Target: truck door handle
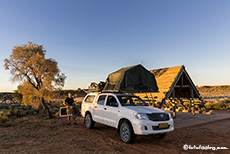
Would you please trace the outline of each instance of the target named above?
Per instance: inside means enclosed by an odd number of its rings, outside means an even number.
[[[107,108],[104,108],[104,110],[107,110]]]
[[[94,107],[97,108],[97,106]]]

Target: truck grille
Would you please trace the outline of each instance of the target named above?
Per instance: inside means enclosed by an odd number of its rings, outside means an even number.
[[[169,119],[169,115],[166,113],[154,113],[150,114],[147,114],[147,115],[149,119],[149,120],[154,121],[168,121]]]
[[[170,125],[167,125],[169,126],[164,128],[160,128],[157,126],[152,126],[152,129],[155,130],[160,130],[169,129],[170,127]]]

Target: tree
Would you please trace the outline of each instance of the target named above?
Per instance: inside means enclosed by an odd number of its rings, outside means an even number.
[[[36,107],[38,103],[42,105],[45,110],[47,115],[51,118],[53,118],[49,111],[49,109],[45,101],[45,100],[54,89],[59,89],[63,87],[66,77],[63,73],[61,74],[56,61],[53,59],[46,59],[45,54],[46,52],[42,45],[38,45],[32,42],[29,42],[26,44],[14,46],[12,53],[9,58],[4,60],[5,64],[4,65],[5,69],[10,71],[12,75],[12,80],[21,82],[18,87],[18,91],[22,96],[22,103],[29,104]]]
[[[19,90],[15,90],[13,94],[12,95],[18,103],[22,103],[22,94],[17,91]]]

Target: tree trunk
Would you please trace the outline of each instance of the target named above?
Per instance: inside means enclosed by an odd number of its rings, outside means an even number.
[[[51,120],[53,117],[51,114],[47,105],[45,102],[44,98],[43,97],[41,103],[43,107],[44,108],[47,115]]]

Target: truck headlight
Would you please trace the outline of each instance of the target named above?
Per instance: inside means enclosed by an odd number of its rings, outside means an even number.
[[[172,117],[170,113],[168,113],[169,117],[170,120]]]
[[[142,113],[133,113],[136,118],[140,120],[149,120],[147,115]]]

